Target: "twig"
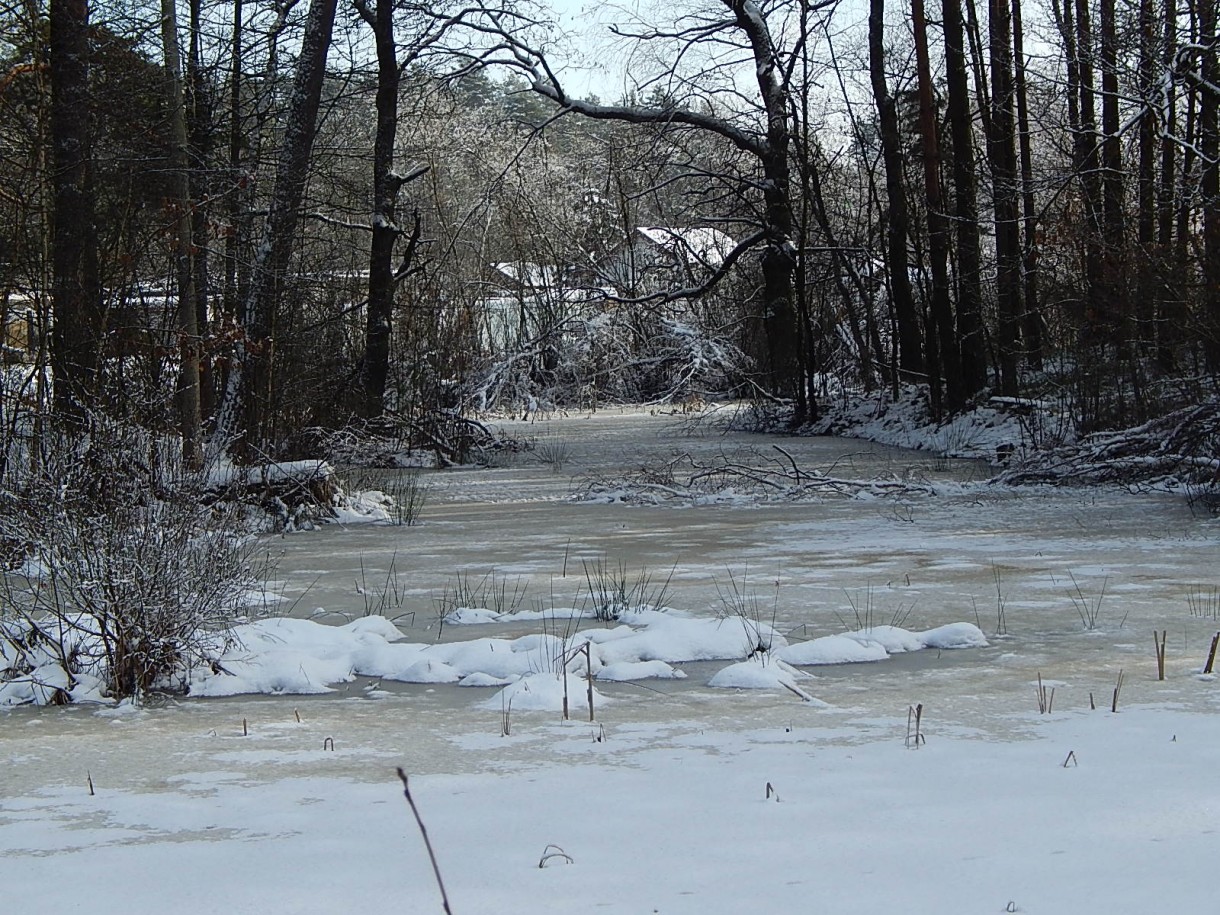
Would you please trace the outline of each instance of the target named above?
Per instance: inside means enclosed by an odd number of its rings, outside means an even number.
[[[414,816],[430,859],[436,881],[442,898],[443,908],[447,915],[452,915],[452,911],[437,860],[424,823],[410,791],[408,777],[402,768],[398,766],[397,773],[402,783],[404,796]]]
[[[540,869],[545,867],[551,861],[555,859],[560,859],[568,864],[574,863],[573,858],[564,851],[560,846],[553,844],[548,844],[544,849],[538,865]]]

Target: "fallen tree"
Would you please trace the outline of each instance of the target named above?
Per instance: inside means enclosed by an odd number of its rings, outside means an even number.
[[[936,491],[932,484],[917,477],[888,474],[871,478],[852,478],[817,469],[802,468],[787,450],[773,444],[774,456],[751,449],[732,455],[718,455],[710,461],[699,460],[687,452],[677,453],[660,466],[643,468],[620,478],[587,480],[577,490],[574,497],[582,501],[612,501],[655,504],[670,501],[691,501],[703,498],[736,495],[771,501],[790,501],[829,496],[856,496],[864,494],[879,497],[897,497],[915,495],[933,495]]]
[[[1220,398],[1179,409],[1129,429],[1095,433],[1077,442],[1030,454],[1018,464],[998,475],[995,482],[1007,485],[1049,484],[1055,485],[1104,484],[1137,485],[1169,489],[1184,489],[1204,496],[1220,483]]]

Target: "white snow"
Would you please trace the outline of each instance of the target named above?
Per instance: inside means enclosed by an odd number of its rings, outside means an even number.
[[[1023,716],[1033,735],[1007,742],[933,732],[919,750],[905,748],[898,718],[883,736],[843,744],[821,728],[802,723],[739,730],[651,724],[602,732],[576,722],[539,727],[514,718],[513,736],[462,741],[463,755],[487,768],[448,774],[429,768],[411,771],[410,789],[428,829],[454,911],[528,915],[544,912],[829,912],[846,915],[1006,912],[1108,915],[1118,912],[1211,912],[1220,801],[1198,781],[1216,765],[1220,718],[1144,707],[1119,713],[1076,711],[1053,718]],[[147,785],[120,770],[94,778],[96,793],[90,796],[83,779],[52,779],[38,790],[0,795],[0,847],[5,851],[5,906],[20,912],[73,911],[87,894],[89,912],[105,915],[172,908],[187,915],[223,908],[238,915],[275,912],[321,915],[341,911],[442,911],[430,864],[392,768],[402,757],[369,754],[376,741],[326,752],[307,721],[279,750],[222,753],[194,737],[189,758],[167,753],[159,780]],[[495,759],[530,740],[564,751],[526,765],[495,766]],[[122,733],[129,746],[168,747],[165,737],[133,723]],[[538,865],[550,844],[569,857]],[[272,764],[276,766],[253,778],[252,766]]]
[[[815,702],[814,698],[798,685],[798,681],[809,679],[809,675],[803,673],[781,660],[763,655],[753,657],[721,669],[708,682],[708,687],[732,689],[787,689],[809,702]],[[817,702],[824,707],[827,703]]]
[[[684,662],[746,659],[760,644],[774,651],[778,671],[790,664],[810,665],[882,660],[890,654],[929,648],[978,648],[988,644],[981,631],[971,623],[956,623],[918,634],[890,625],[788,645],[784,636],[765,623],[737,618],[701,619],[677,611],[641,610],[625,613],[615,627],[582,629],[565,639],[552,634],[531,634],[514,639],[482,638],[434,644],[403,642],[401,632],[384,617],[365,617],[341,627],[291,618],[272,618],[237,627],[238,646],[219,657],[220,672],[202,668],[192,672],[191,693],[198,696],[222,696],[249,693],[320,693],[360,675],[411,683],[460,683],[465,686],[499,685],[565,667],[572,672],[584,671],[584,653],[578,649],[586,643],[595,678],[611,681],[683,678],[686,674],[673,666]],[[720,680],[716,685],[741,685]]]

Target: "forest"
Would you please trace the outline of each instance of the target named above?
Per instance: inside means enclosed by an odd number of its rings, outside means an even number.
[[[0,11],[0,286],[5,368],[0,395],[0,476],[25,473],[46,436],[105,423],[175,438],[186,466],[324,456],[338,433],[408,442],[457,461],[484,431],[476,416],[623,403],[678,403],[753,398],[788,429],[808,427],[845,390],[885,399],[917,385],[937,420],[992,400],[1055,405],[1077,436],[1138,425],[1210,399],[1220,362],[1220,198],[1216,10],[1212,0],[1013,0],[868,3],[735,0],[613,7],[575,17],[532,3],[287,0],[113,2],[13,0]]]

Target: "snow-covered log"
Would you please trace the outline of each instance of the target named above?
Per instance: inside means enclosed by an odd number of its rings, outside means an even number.
[[[1077,443],[1030,455],[1028,459],[999,475],[996,482],[1014,485],[1037,483],[1056,485],[1098,483],[1140,484],[1170,486],[1210,486],[1220,481],[1220,400],[1213,400],[1174,411],[1129,429],[1096,433]]]
[[[333,467],[324,460],[301,460],[240,467],[225,463],[213,469],[206,477],[205,502],[229,501],[258,504],[276,516],[283,527],[295,526],[306,515],[333,517],[335,500],[339,493],[339,484]]]

